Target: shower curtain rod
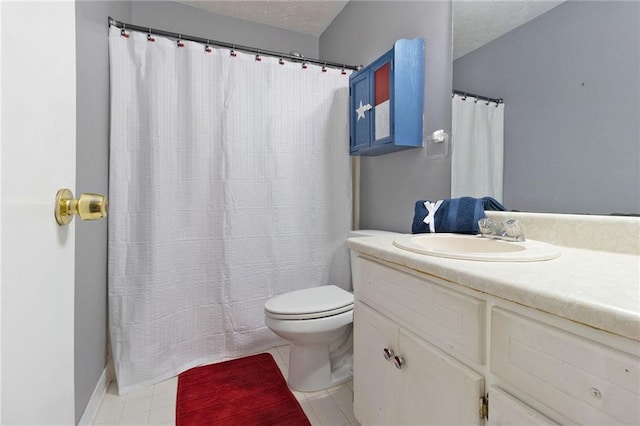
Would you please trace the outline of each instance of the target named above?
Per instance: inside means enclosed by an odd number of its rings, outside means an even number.
[[[284,59],[288,59],[297,62],[310,63],[318,65],[340,69],[358,70],[363,67],[343,64],[306,57],[294,53],[287,54],[279,52],[247,46],[225,42],[172,32],[126,23],[116,20],[108,16],[108,25],[126,30],[130,30],[174,38],[180,40],[192,41],[198,43],[252,53]]]
[[[468,97],[472,97],[481,100],[493,103],[496,103],[496,106],[504,102],[502,98],[492,98],[484,96],[478,95],[468,92],[456,90],[453,90],[453,95],[459,95],[464,97],[465,99],[468,95]]]

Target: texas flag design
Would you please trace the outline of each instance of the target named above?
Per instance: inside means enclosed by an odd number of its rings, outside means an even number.
[[[375,106],[375,118],[374,139],[376,140],[390,136],[390,110],[389,81],[390,63],[388,62],[374,72],[375,90],[374,98]]]

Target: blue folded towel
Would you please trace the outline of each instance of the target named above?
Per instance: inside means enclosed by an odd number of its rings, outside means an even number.
[[[459,198],[442,200],[433,203],[428,200],[420,200],[416,202],[412,228],[412,234],[435,232],[441,233],[453,233],[476,234],[479,232],[477,221],[485,217],[485,210],[502,211],[506,210],[504,206],[492,197],[475,198],[469,197],[463,197]]]

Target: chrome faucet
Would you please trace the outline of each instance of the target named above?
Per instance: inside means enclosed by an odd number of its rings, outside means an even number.
[[[522,242],[526,240],[522,229],[518,221],[514,219],[509,219],[503,223],[497,222],[489,218],[482,218],[478,222],[480,232],[483,237],[515,242]]]

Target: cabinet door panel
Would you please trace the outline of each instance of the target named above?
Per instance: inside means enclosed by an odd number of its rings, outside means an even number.
[[[354,311],[354,414],[361,424],[395,424],[397,389],[397,372],[392,363],[384,358],[383,351],[385,347],[397,351],[397,326],[389,320],[375,312],[361,303],[356,303]]]
[[[392,129],[393,119],[392,114],[393,110],[391,106],[392,103],[391,98],[392,86],[391,59],[389,54],[389,59],[373,69],[372,73],[374,80],[374,97],[374,108],[373,112],[374,122],[374,134],[373,139],[375,145],[392,142]]]
[[[489,413],[488,426],[518,426],[522,425],[543,426],[552,426],[558,424],[500,389],[492,386],[489,391]]]
[[[640,361],[637,357],[616,350],[557,328],[495,307],[492,313],[491,348],[491,370],[499,377],[525,391],[542,403],[580,424],[623,424],[640,425]]]
[[[370,79],[370,73],[364,73],[350,82],[351,93],[350,110],[351,124],[351,145],[350,150],[352,152],[369,147],[371,136],[371,121],[372,113]]]
[[[435,425],[482,425],[480,417],[480,399],[484,393],[484,381],[483,377],[425,341],[401,329],[399,335],[400,356],[404,356],[406,364],[398,372],[401,376],[399,389],[398,424]]]

